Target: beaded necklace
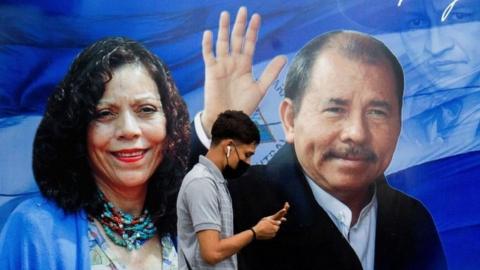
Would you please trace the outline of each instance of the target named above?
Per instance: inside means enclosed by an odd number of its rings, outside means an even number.
[[[124,212],[116,207],[106,199],[103,193],[99,192],[99,196],[103,203],[104,210],[96,219],[100,222],[107,236],[111,239],[113,243],[119,246],[125,247],[130,251],[134,249],[138,249],[148,240],[156,234],[156,228],[153,223],[150,214],[146,208],[141,215],[135,218],[130,214]]]

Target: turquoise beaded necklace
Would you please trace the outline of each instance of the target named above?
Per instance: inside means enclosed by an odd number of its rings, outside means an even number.
[[[147,209],[143,211],[142,216],[134,217],[130,214],[124,212],[116,207],[106,199],[103,193],[99,192],[99,196],[103,203],[103,212],[98,216],[96,218],[102,226],[107,236],[111,239],[113,243],[119,246],[126,247],[129,251],[140,248],[144,243],[156,234],[156,228]]]

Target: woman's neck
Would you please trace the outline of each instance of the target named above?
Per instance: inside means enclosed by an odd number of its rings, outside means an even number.
[[[97,182],[98,187],[105,196],[107,200],[111,202],[114,206],[122,210],[123,212],[128,213],[135,217],[140,216],[144,208],[147,190],[146,186],[137,188],[138,187],[130,187],[127,189],[121,189],[110,186],[103,183]]]

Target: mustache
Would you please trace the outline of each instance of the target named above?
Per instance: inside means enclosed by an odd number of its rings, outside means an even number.
[[[327,150],[323,155],[323,160],[342,159],[358,159],[373,163],[377,161],[378,157],[371,148],[364,146],[349,146],[345,148],[336,148],[338,149],[332,148]]]

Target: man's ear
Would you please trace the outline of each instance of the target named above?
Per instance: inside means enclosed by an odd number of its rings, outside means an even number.
[[[227,154],[226,152],[227,159],[230,155],[231,151],[231,147],[229,144],[227,147]]]
[[[290,98],[286,98],[281,102],[280,107],[280,116],[282,124],[283,129],[285,134],[285,138],[288,144],[289,143],[293,143],[294,139],[294,111],[293,102]]]
[[[225,139],[220,142],[221,149],[222,148],[224,152],[224,153],[230,155],[227,153],[232,151],[231,147],[232,149],[231,145],[233,145],[233,140],[231,139]]]

